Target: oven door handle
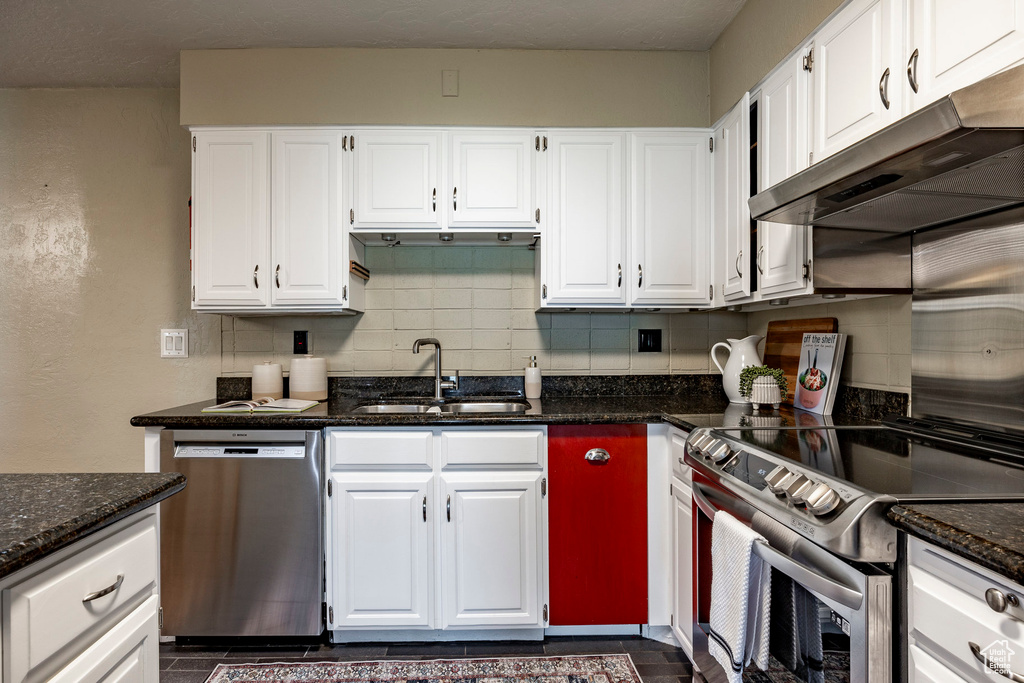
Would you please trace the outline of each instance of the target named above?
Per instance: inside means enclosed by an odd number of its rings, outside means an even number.
[[[863,602],[863,594],[857,590],[812,570],[785,554],[772,547],[765,542],[757,542],[752,550],[768,564],[808,590],[855,610],[859,610]],[[693,498],[699,509],[712,521],[718,510],[706,497],[700,484],[695,482],[692,489]],[[800,548],[808,555],[813,555],[816,562],[823,563],[842,563],[815,546]]]

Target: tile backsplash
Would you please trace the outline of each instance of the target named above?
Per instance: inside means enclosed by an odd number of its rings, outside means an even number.
[[[293,330],[310,330],[312,354],[327,358],[330,375],[399,375],[433,373],[432,348],[414,355],[410,348],[418,337],[436,337],[442,344],[445,373],[488,374],[521,373],[528,361],[524,357],[536,354],[540,368],[560,374],[640,374],[703,373],[715,371],[707,353],[714,342],[747,334],[747,315],[724,312],[671,314],[660,312],[536,313],[539,298],[535,284],[535,252],[523,246],[443,246],[367,247],[365,261],[372,274],[367,284],[365,313],[353,316],[222,317],[222,374],[249,374],[254,364],[269,360],[281,363],[287,371],[292,357]],[[661,329],[662,352],[637,352],[637,329]]]

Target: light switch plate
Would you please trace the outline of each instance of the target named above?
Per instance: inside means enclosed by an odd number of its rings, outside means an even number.
[[[188,339],[188,329],[161,329],[160,334],[160,345],[161,357],[166,358],[187,358],[189,346]]]
[[[442,97],[458,97],[459,93],[459,74],[458,70],[442,70]]]

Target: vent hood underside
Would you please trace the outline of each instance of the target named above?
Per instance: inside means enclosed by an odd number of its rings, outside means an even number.
[[[974,84],[930,105],[749,199],[752,218],[778,223],[894,233],[917,231],[1024,204],[1024,67],[1018,67]]]

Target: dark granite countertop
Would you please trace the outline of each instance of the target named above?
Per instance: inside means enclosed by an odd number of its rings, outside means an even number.
[[[152,505],[185,488],[185,477],[177,473],[89,473],[85,474],[0,474],[0,578],[119,520]]]
[[[215,404],[214,399],[133,417],[132,426],[161,426],[174,429],[232,428],[313,429],[342,426],[395,426],[557,424],[582,424],[667,423],[687,430],[699,427],[744,426],[743,420],[752,413],[749,405],[730,405],[721,397],[665,395],[661,396],[565,396],[530,400],[531,409],[524,414],[352,414],[352,409],[360,404],[374,401],[357,398],[336,398],[298,414],[246,413],[202,413],[201,409]],[[834,424],[866,424],[874,421],[855,417],[829,417]],[[783,406],[781,426],[794,426],[793,408]],[[510,400],[526,400],[512,396]]]
[[[890,509],[888,516],[898,528],[985,567],[1019,584],[1024,584],[1024,502],[963,502],[944,504],[939,503],[896,505]]]

